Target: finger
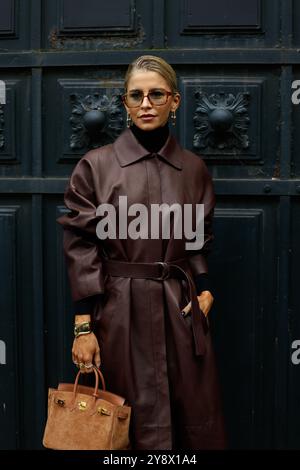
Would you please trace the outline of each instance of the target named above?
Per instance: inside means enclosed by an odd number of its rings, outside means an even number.
[[[185,315],[191,310],[191,302],[189,302],[181,311],[182,314]]]
[[[80,360],[79,359],[77,355],[78,354],[72,353],[72,360],[74,364],[78,367],[79,367]]]
[[[100,350],[99,350],[97,351],[96,352],[94,358],[94,362],[97,368],[100,368],[101,362],[100,354]]]
[[[73,363],[78,369],[79,367],[79,362],[75,359],[74,361],[73,359]]]
[[[87,360],[85,360],[84,365],[82,369],[86,374],[93,372],[93,365],[91,361]]]
[[[197,297],[199,308],[204,315],[206,316],[208,312],[208,310],[206,302],[204,302],[202,298],[200,297],[202,296],[197,296]]]
[[[207,316],[211,308],[211,306],[210,302],[200,302],[199,300],[199,306],[202,311],[203,312],[205,316]]]
[[[87,373],[86,372],[85,364],[82,362],[80,362],[78,366],[81,373],[83,374]]]
[[[209,310],[208,311],[207,307],[201,307],[201,306],[199,302],[199,307],[201,311],[205,316],[205,318],[208,314]]]
[[[82,362],[89,367],[92,363],[93,362],[93,358],[92,355],[85,355],[83,358]]]
[[[206,318],[207,318],[210,311],[210,308],[208,307],[204,307],[202,310],[200,306],[201,311],[202,311]]]

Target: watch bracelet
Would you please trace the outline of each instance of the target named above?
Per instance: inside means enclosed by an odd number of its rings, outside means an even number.
[[[79,336],[81,334],[87,334],[91,332],[92,331],[91,326],[91,322],[86,321],[84,322],[78,323],[74,325],[74,333],[75,337]]]
[[[75,338],[79,337],[80,335],[84,335],[89,334],[93,331],[91,330],[88,331],[80,332],[79,331],[76,335],[75,333]]]

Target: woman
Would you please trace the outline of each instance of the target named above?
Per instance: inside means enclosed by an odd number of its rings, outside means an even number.
[[[189,151],[182,149],[174,137],[169,134],[168,121],[170,115],[174,123],[180,101],[174,69],[162,59],[154,56],[142,56],[134,61],[127,70],[123,100],[127,113],[128,128],[113,143],[88,152],[75,167],[65,194],[65,203],[71,212],[57,220],[64,228],[64,247],[75,308],[76,337],[74,341],[72,353],[74,363],[78,365],[83,373],[89,372],[92,364],[101,365],[109,390],[126,397],[132,407],[131,442],[133,449],[209,449],[224,448],[225,442],[217,379],[207,319],[214,298],[208,287],[206,256],[212,236],[211,223],[215,200],[211,178],[202,159]],[[99,205],[110,204],[120,214],[125,195],[128,207],[138,203],[147,208],[149,215],[155,205],[192,204],[194,225],[196,204],[204,204],[205,244],[198,250],[186,249],[186,236],[179,238],[174,235],[174,217],[171,221],[170,236],[165,238],[160,227],[158,237],[146,238],[144,231],[150,220],[144,218],[141,237],[99,237]]]

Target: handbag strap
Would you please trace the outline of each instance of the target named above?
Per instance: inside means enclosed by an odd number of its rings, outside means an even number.
[[[93,366],[93,369],[95,377],[95,384],[94,393],[91,395],[95,398],[98,398],[99,381],[99,377],[100,377],[102,388],[105,392],[106,388],[104,377],[102,373],[97,367]],[[76,395],[79,379],[80,375],[81,377],[81,372],[79,371],[76,376],[75,382],[74,385],[73,390],[74,400]]]
[[[99,376],[101,381],[102,389],[104,391],[106,391],[106,386],[104,377],[102,373],[99,368],[98,368],[95,366],[93,366],[95,372],[96,369],[96,371]]]

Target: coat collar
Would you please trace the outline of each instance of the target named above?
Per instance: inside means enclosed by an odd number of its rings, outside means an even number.
[[[120,166],[124,167],[137,161],[148,155],[151,155],[138,141],[130,129],[126,129],[116,140],[113,145]],[[175,138],[175,137],[170,134],[164,145],[157,154],[164,160],[178,170],[182,170],[182,164],[181,155],[182,149]]]

